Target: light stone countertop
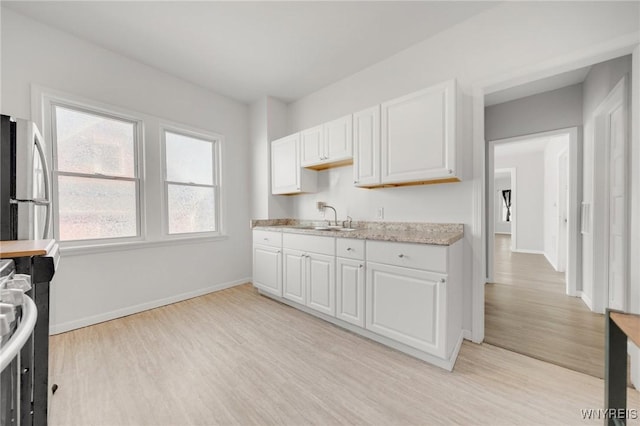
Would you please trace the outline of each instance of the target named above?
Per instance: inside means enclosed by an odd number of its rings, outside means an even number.
[[[312,235],[371,240],[400,242],[439,245],[451,245],[464,237],[464,224],[440,223],[396,222],[367,222],[355,221],[351,224],[354,231],[318,230],[312,228],[317,225],[326,225],[326,222],[291,219],[271,219],[267,220],[251,220],[251,227],[263,230]]]

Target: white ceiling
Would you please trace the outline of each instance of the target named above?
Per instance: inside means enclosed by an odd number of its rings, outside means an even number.
[[[351,2],[260,2],[162,1],[122,2],[92,1],[80,2],[50,1],[37,2],[1,1],[3,6],[183,79],[244,102],[251,102],[265,95],[273,96],[285,101],[295,100],[378,62],[497,4],[493,2],[400,1],[380,2],[359,1]]]
[[[555,75],[542,79],[534,81],[507,89],[485,95],[485,106],[490,106],[529,96],[554,90],[583,82],[588,74],[590,67],[586,67]]]

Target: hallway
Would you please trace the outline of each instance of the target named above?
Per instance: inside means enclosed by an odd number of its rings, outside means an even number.
[[[485,285],[485,342],[545,361],[600,378],[604,378],[604,320],[603,315],[592,313],[579,298],[566,296],[564,274],[556,272],[543,255],[535,254],[512,253],[510,249],[510,235],[495,234],[495,253],[494,282]]]

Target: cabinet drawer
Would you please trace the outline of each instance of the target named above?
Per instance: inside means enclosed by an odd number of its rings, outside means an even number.
[[[336,240],[336,253],[337,257],[347,258],[351,259],[360,260],[365,260],[365,240],[338,238]]]
[[[447,273],[447,257],[448,247],[444,246],[439,246],[419,244],[373,241],[367,241],[366,245],[367,255],[367,261],[417,269],[433,271],[443,273]]]
[[[253,230],[253,243],[263,245],[275,247],[282,247],[282,233],[273,231]]]
[[[299,250],[303,252],[311,252],[335,256],[335,238],[331,237],[326,237],[306,235],[299,234],[283,233],[283,247],[290,249]]]

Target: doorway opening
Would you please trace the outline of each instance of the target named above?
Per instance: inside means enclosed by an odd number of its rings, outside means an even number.
[[[488,164],[487,189],[489,258],[492,266],[487,269],[489,277],[485,290],[485,342],[598,377],[603,377],[604,369],[603,349],[604,323],[602,315],[592,312],[578,296],[579,258],[579,188],[578,128],[570,128],[492,141],[487,144]]]
[[[485,175],[486,283],[484,287],[485,337],[486,342],[598,377],[604,376],[604,310],[608,307],[626,311],[632,286],[629,282],[629,203],[628,162],[630,126],[629,113],[631,93],[628,81],[632,72],[632,56],[624,56],[566,73],[559,79],[554,76],[522,86],[485,96]],[[572,82],[548,89],[559,80]],[[521,95],[509,98],[508,90]],[[531,129],[553,129],[555,125],[559,130],[537,131]],[[558,123],[574,125],[562,128]]]

